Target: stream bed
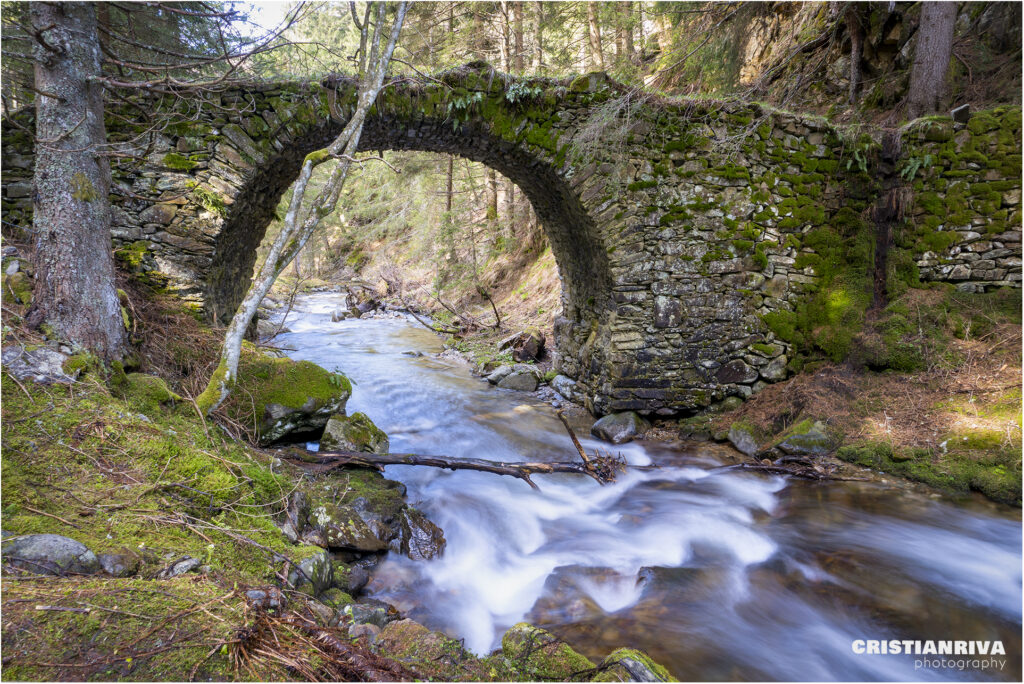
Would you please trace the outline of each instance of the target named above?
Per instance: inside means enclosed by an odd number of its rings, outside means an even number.
[[[1021,510],[977,500],[955,501],[932,493],[874,482],[817,483],[717,468],[731,462],[728,448],[712,444],[636,442],[616,447],[587,438],[589,423],[577,430],[586,449],[614,449],[635,465],[656,464],[660,469],[628,472],[608,487],[577,475],[537,475],[538,493],[521,480],[476,472],[391,465],[385,475],[408,486],[408,500],[444,529],[448,547],[442,557],[422,563],[392,554],[377,568],[366,591],[427,626],[464,640],[467,648],[481,655],[499,647],[502,632],[523,619],[552,631],[594,660],[621,646],[640,647],[682,680],[952,680],[1021,681]],[[471,375],[466,364],[434,356],[442,347],[438,337],[409,319],[331,321],[331,313],[343,306],[340,294],[317,294],[299,299],[275,345],[293,349],[288,355],[346,373],[355,385],[347,412],[363,411],[390,436],[391,451],[504,460],[570,460],[576,452],[552,407],[527,393],[498,389]],[[856,653],[855,640],[1001,640],[1006,656],[936,656]]]

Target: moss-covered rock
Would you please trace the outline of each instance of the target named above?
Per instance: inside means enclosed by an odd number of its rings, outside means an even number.
[[[620,682],[624,681],[643,682],[666,682],[677,681],[666,668],[657,663],[646,654],[636,649],[621,648],[608,655],[601,664],[599,674],[592,680],[600,682]]]
[[[120,371],[113,376],[119,380],[112,382],[112,389],[138,409],[148,414],[159,410],[161,406],[175,403],[182,400],[181,396],[171,391],[164,380],[156,376],[139,373],[133,373],[123,374],[123,366]]]
[[[830,452],[837,447],[841,439],[824,422],[806,419],[792,427],[789,431],[774,447],[786,455],[812,456],[820,456]]]
[[[3,288],[3,299],[10,298],[22,305],[30,305],[32,301],[32,293],[33,285],[31,280],[24,272],[19,272],[9,275],[5,274],[2,278]]]
[[[544,630],[524,622],[517,624],[508,630],[502,638],[502,656],[514,670],[534,680],[566,680],[572,678],[586,678],[586,673],[593,671],[595,666],[590,660],[575,651],[567,644]]]
[[[345,404],[351,395],[351,383],[344,375],[330,372],[311,362],[272,357],[250,352],[243,355],[239,365],[238,380],[231,397],[224,407],[231,417],[253,428],[261,444],[268,444],[288,439],[297,440],[309,438],[317,438],[331,416],[344,410]]]
[[[384,454],[389,451],[389,441],[387,435],[381,430],[363,413],[357,412],[351,416],[335,415],[330,418],[327,423],[320,441],[320,448],[327,451],[349,451]]]
[[[327,548],[364,552],[375,552],[387,549],[387,543],[379,539],[355,510],[348,506],[325,503],[311,507],[309,515],[309,521],[312,532],[304,536],[304,540]]]

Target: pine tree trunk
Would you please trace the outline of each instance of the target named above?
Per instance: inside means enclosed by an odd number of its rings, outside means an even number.
[[[101,67],[96,12],[94,3],[31,3],[31,21],[41,40],[34,46],[35,66],[35,86],[40,93],[36,102],[36,163],[34,181],[34,227],[37,232],[36,244],[37,266],[33,308],[28,321],[34,325],[48,323],[62,339],[89,349],[107,361],[124,357],[126,336],[115,286],[110,229],[110,169],[108,159],[100,156],[98,147],[106,142],[102,87],[97,81]]]
[[[513,67],[517,75],[522,75],[525,70],[525,57],[523,45],[524,30],[523,21],[523,3],[519,1],[512,2],[513,18],[513,47],[514,51],[513,60]]]
[[[537,0],[535,3],[534,43],[535,43],[532,66],[533,75],[541,75],[543,72],[543,35],[544,3]]]
[[[591,68],[594,70],[602,71],[605,69],[601,41],[600,27],[598,21],[598,8],[596,2],[591,1],[587,3],[589,44],[590,46]]]
[[[914,60],[912,65],[907,108],[908,118],[912,119],[937,111],[946,91],[947,73],[951,57],[955,23],[957,15],[957,3],[928,1],[922,3]]]
[[[625,63],[630,63],[633,58],[634,49],[633,38],[633,3],[627,0],[619,4],[620,12],[622,16],[619,30],[622,37],[623,55]]]

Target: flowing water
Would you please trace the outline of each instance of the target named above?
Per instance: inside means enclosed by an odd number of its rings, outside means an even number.
[[[448,544],[442,558],[421,563],[391,554],[377,569],[368,591],[430,627],[462,639],[478,655],[499,647],[502,632],[525,619],[551,630],[596,660],[621,645],[642,648],[683,680],[1021,680],[1021,511],[976,500],[955,502],[915,488],[876,482],[815,483],[719,468],[735,455],[725,447],[634,442],[618,448],[630,464],[662,466],[656,470],[631,471],[608,487],[576,475],[535,476],[541,492],[516,479],[483,473],[391,466],[385,474],[408,485],[408,499],[444,529]],[[355,384],[348,412],[363,411],[389,435],[392,451],[505,460],[569,460],[576,452],[552,408],[528,394],[495,388],[471,375],[466,365],[432,355],[442,349],[437,336],[408,320],[329,320],[342,298],[327,294],[302,298],[287,322],[292,331],[275,339],[293,357],[345,372]],[[950,668],[917,662],[925,656],[857,654],[851,645],[856,640],[1001,640],[1007,654],[986,667]],[[587,450],[609,445],[583,438]]]

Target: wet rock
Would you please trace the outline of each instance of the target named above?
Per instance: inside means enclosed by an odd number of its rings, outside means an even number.
[[[401,616],[393,606],[382,601],[374,599],[364,599],[358,602],[347,605],[341,612],[351,619],[352,624],[371,624],[383,629],[388,623],[399,620]]]
[[[381,430],[363,413],[357,412],[351,416],[337,415],[331,417],[327,423],[320,444],[320,448],[325,451],[349,451],[385,454],[389,449],[389,441],[387,435]]]
[[[733,423],[730,427],[728,434],[728,441],[732,444],[734,448],[748,456],[754,456],[758,450],[758,440],[755,438],[753,429],[740,423]]]
[[[829,453],[837,446],[839,441],[824,423],[819,421],[804,420],[795,427],[774,447],[783,453],[792,456],[817,456]]]
[[[1,550],[3,563],[9,567],[16,568],[35,574],[53,575],[76,574],[93,574],[99,572],[102,568],[96,555],[82,543],[64,536],[52,534],[35,534],[16,537],[4,542]]]
[[[575,651],[567,644],[544,630],[524,622],[511,627],[502,638],[502,655],[524,676],[535,681],[544,680],[567,680],[573,674],[594,668],[594,664],[588,659]]]
[[[413,560],[429,560],[439,556],[443,553],[446,543],[443,531],[416,509],[411,507],[406,507],[399,515],[397,523],[397,535],[390,541],[389,548],[395,552],[402,553]]]
[[[168,579],[182,575],[198,568],[203,563],[198,559],[187,556],[185,556],[162,570],[157,574],[157,579]]]
[[[635,412],[629,411],[605,416],[595,422],[591,429],[591,434],[600,439],[616,444],[625,443],[641,437],[651,426]]]
[[[68,356],[56,351],[45,347],[41,347],[31,350],[21,346],[11,345],[2,349],[2,360],[5,370],[19,380],[35,382],[41,384],[72,384],[76,377],[64,374],[63,365]]]
[[[593,680],[603,682],[627,681],[638,682],[665,682],[678,681],[667,670],[644,653],[636,649],[622,648],[613,652],[602,661],[600,674]]]
[[[311,528],[318,533],[318,537],[306,536],[305,541],[329,548],[334,548],[365,552],[374,552],[386,550],[388,545],[377,537],[356,511],[349,506],[343,505],[322,504],[312,507],[309,516],[309,523]]]
[[[104,572],[115,577],[127,577],[136,574],[141,560],[135,554],[127,553],[104,553],[98,555],[98,560]]]
[[[500,388],[524,391],[535,391],[540,381],[540,373],[535,367],[524,364],[518,364],[513,367],[511,372],[501,379],[496,385]]]

